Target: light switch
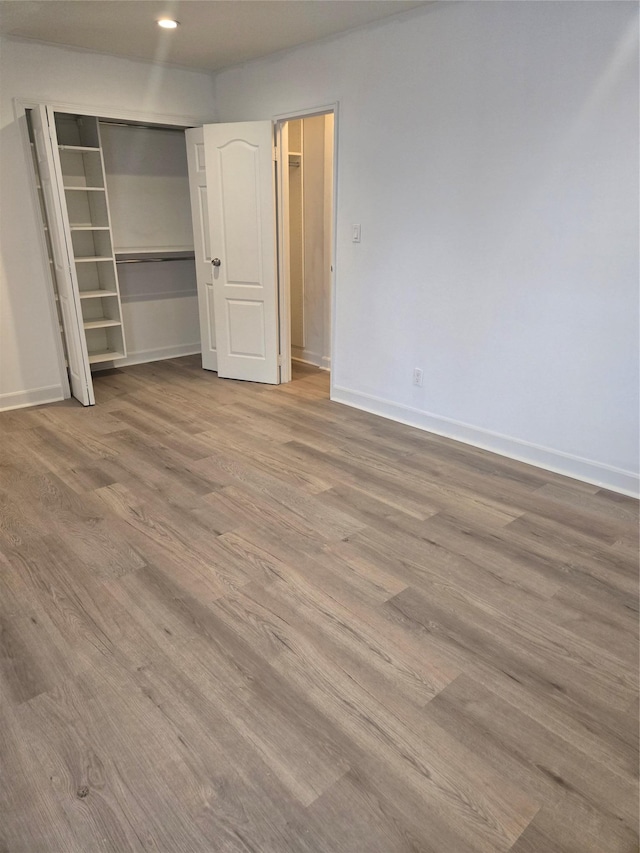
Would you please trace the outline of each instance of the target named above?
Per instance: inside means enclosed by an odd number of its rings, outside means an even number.
[[[352,242],[357,243],[361,242],[361,224],[353,224],[352,227]]]

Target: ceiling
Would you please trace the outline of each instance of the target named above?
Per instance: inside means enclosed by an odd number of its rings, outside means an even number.
[[[370,23],[424,4],[424,0],[1,0],[0,5],[0,34],[81,48],[109,54],[213,71]],[[181,25],[174,31],[161,30],[156,23],[161,16],[177,19]]]

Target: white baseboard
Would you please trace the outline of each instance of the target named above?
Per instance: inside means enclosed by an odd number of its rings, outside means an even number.
[[[308,351],[298,347],[292,347],[292,360],[301,363],[317,367],[324,370],[330,370],[330,358],[313,352]]]
[[[139,364],[197,354],[201,353],[201,344],[198,342],[191,344],[170,346],[154,349],[143,350],[130,352],[127,357],[110,362],[104,362],[94,368],[94,372],[115,368]]]
[[[331,367],[321,364],[320,365],[313,361],[308,360],[300,357],[292,356],[292,362],[298,363],[317,368],[321,370],[329,371]]]
[[[0,394],[0,411],[5,411],[45,404],[60,401],[64,399],[63,389],[61,385],[54,385],[39,388]]]
[[[459,422],[339,386],[332,386],[331,393],[332,400],[402,423],[511,458],[528,464],[636,498],[640,496],[640,477],[633,472],[620,469]]]

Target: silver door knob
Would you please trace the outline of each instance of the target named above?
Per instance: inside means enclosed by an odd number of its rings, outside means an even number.
[[[221,265],[221,261],[219,258],[216,258],[212,259],[212,264],[214,267],[218,267]]]

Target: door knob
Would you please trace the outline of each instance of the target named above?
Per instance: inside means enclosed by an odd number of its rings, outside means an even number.
[[[214,267],[218,267],[221,265],[221,261],[219,258],[216,258],[212,259],[212,264]]]

